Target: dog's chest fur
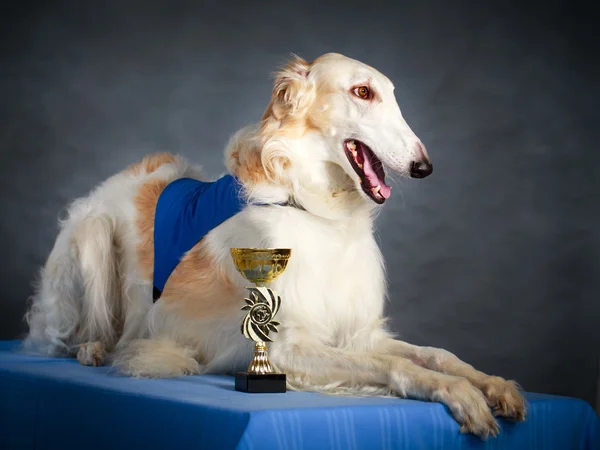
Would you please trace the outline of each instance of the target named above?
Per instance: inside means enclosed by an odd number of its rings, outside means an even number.
[[[240,286],[240,295],[244,295],[243,289],[248,283],[235,271],[229,253],[230,247],[273,247],[292,248],[292,256],[285,272],[270,285],[282,296],[282,305],[278,318],[282,325],[280,336],[290,333],[307,333],[320,341],[336,346],[356,346],[357,335],[378,325],[382,314],[384,293],[384,275],[381,254],[372,234],[372,220],[369,216],[356,217],[348,221],[330,221],[318,218],[304,211],[288,207],[249,207],[207,235],[211,252],[216,255],[220,265],[224,264],[231,277]]]

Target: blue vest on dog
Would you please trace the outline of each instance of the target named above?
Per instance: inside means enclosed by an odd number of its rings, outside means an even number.
[[[204,182],[188,178],[178,179],[168,184],[159,197],[155,210],[154,227],[154,262],[153,297],[155,301],[159,298],[169,277],[184,255],[211,230],[235,215],[247,205],[247,200],[243,198],[240,181],[230,175],[226,175],[215,182]]]

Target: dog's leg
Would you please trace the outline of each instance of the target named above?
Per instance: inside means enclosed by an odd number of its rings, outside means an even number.
[[[151,300],[152,296],[151,287],[132,278],[124,277],[121,282],[122,290],[122,313],[124,318],[120,335],[119,340],[116,345],[116,350],[118,351],[130,342],[134,340],[143,338],[148,336],[147,322],[148,316],[152,308],[153,304]],[[130,274],[135,273],[135,268],[127,268],[126,273]]]
[[[200,364],[196,361],[194,350],[178,343],[174,340],[166,338],[140,339],[131,341],[119,348],[114,356],[113,365],[126,375],[145,378],[168,378],[200,373]]]
[[[398,396],[441,402],[447,406],[456,420],[461,426],[461,432],[470,432],[485,439],[491,434],[495,436],[499,430],[498,425],[491,412],[482,393],[464,378],[444,374],[423,368],[404,358],[369,352],[353,352],[326,346],[313,342],[304,342],[300,344],[275,343],[271,350],[271,360],[277,368],[288,375],[289,383],[292,388],[304,390],[314,390],[332,393],[361,393],[365,385],[375,387],[384,387]]]
[[[79,346],[76,357],[79,363],[83,365],[96,366],[100,366],[104,365],[105,361],[106,351],[104,344],[100,341],[93,342],[89,342],[81,344]]]
[[[81,317],[76,340],[79,344],[75,346],[77,360],[83,365],[99,366],[104,364],[107,350],[115,343],[115,321],[118,320],[120,297],[117,285],[117,259],[114,246],[114,218],[108,215],[86,216],[78,225],[73,239],[76,244],[79,258],[79,263],[83,284],[83,297],[81,307]]]
[[[442,349],[431,347],[421,347],[389,338],[385,338],[380,348],[387,354],[403,357],[422,367],[446,374],[465,378],[476,387],[482,391],[495,415],[518,421],[524,420],[526,413],[525,401],[521,394],[519,385],[513,381],[509,381],[497,376],[491,376],[477,370],[472,366],[464,362],[450,352]]]

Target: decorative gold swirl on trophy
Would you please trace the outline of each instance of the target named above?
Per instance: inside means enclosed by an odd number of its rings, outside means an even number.
[[[272,342],[269,333],[277,331],[278,322],[274,319],[281,306],[281,298],[277,293],[264,285],[274,280],[284,271],[291,256],[291,249],[245,248],[232,248],[231,253],[236,269],[248,280],[252,282],[257,286],[245,288],[249,291],[249,297],[244,299],[246,303],[241,309],[247,311],[241,326],[241,332],[247,338],[255,342],[254,355],[246,373],[236,374],[236,390],[247,392],[285,392],[285,374],[275,374],[268,358],[266,342]]]

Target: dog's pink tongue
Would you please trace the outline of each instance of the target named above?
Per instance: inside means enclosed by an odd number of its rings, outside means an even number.
[[[381,177],[373,167],[371,160],[368,155],[365,155],[364,161],[364,165],[363,170],[369,182],[372,187],[377,187],[378,185],[381,187],[379,193],[386,199],[390,197],[391,193],[391,187],[386,184],[383,172],[382,172]]]

